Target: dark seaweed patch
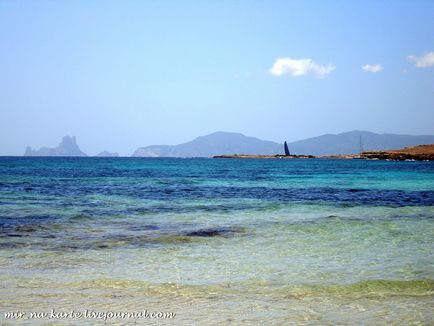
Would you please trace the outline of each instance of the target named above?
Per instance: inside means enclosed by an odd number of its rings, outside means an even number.
[[[193,231],[186,233],[186,236],[193,237],[218,237],[216,236],[226,237],[235,235],[237,233],[241,233],[245,231],[243,229],[231,228],[209,228],[207,229],[201,229]]]
[[[23,237],[23,235],[19,234],[7,234],[8,237]]]
[[[128,228],[128,229],[132,231],[152,231],[159,230],[160,228],[159,226],[155,225],[135,225]]]

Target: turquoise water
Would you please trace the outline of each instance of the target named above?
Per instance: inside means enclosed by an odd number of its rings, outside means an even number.
[[[394,162],[351,160],[297,160],[78,158],[0,158],[0,311],[3,324],[77,324],[77,320],[5,320],[4,312],[19,310],[23,311],[76,310],[92,309],[98,311],[173,311],[177,316],[172,320],[107,320],[111,324],[146,323],[184,325],[334,325],[433,324],[434,267],[433,246],[434,227],[434,164],[430,162]],[[102,320],[81,319],[79,324],[105,324]]]

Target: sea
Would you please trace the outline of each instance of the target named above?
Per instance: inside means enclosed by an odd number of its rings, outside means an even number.
[[[337,159],[236,159],[0,157],[0,324],[5,325],[301,325],[434,325],[434,162],[402,162]]]

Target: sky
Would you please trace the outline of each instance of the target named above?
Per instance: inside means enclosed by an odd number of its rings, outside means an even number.
[[[271,1],[247,0],[169,1],[95,0],[77,1],[0,0],[0,155],[22,155],[27,145],[37,148],[42,146],[55,147],[65,135],[76,136],[80,148],[90,156],[105,150],[131,155],[138,147],[156,144],[179,144],[216,131],[230,131],[278,142],[293,141],[328,133],[337,133],[355,130],[418,135],[434,133],[434,1]]]

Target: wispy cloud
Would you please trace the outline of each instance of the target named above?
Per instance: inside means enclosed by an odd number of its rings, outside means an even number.
[[[409,60],[414,62],[416,67],[424,68],[434,66],[434,52],[430,52],[418,57],[414,55],[410,55],[407,57]]]
[[[381,64],[367,64],[363,66],[362,65],[362,70],[367,71],[365,72],[376,73],[380,72],[385,69],[384,68]]]
[[[282,58],[278,58],[270,69],[269,72],[274,76],[281,76],[289,74],[296,77],[311,74],[322,77],[330,73],[337,68],[333,65],[320,65],[316,63],[311,59],[307,58],[300,59]]]

